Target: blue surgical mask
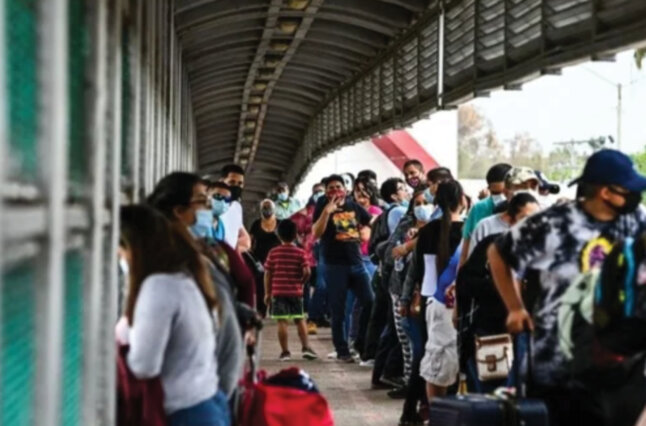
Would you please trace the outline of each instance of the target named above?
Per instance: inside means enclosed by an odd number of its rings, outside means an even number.
[[[429,205],[422,205],[414,207],[414,214],[417,220],[423,222],[429,222],[432,216],[435,209],[434,205],[427,204]]]
[[[424,192],[424,196],[426,200],[429,204],[433,204],[434,200],[434,195],[430,192],[430,188],[427,188]]]
[[[286,201],[289,199],[289,194],[287,193],[279,193],[277,197],[279,201],[285,202]]]
[[[196,213],[196,222],[190,227],[190,231],[192,232],[195,237],[200,238],[210,237],[213,223],[213,214],[211,210],[198,210]]]
[[[408,200],[402,200],[400,203],[401,206],[407,208],[409,207],[410,203],[410,201]]]
[[[214,199],[212,202],[212,215],[215,217],[219,217],[227,212],[230,206],[230,203],[225,200]]]

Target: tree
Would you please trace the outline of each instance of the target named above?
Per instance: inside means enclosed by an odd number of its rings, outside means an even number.
[[[637,67],[640,69],[642,68],[642,64],[643,60],[646,56],[646,47],[643,48],[637,49],[636,49],[634,53],[634,56]]]
[[[504,156],[504,148],[498,139],[490,121],[483,115],[481,111],[472,105],[462,105],[458,111],[458,175],[463,178],[467,178],[482,179],[491,165],[500,161]]]

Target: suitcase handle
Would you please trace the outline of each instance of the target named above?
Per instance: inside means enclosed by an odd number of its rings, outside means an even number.
[[[515,339],[514,346],[515,355],[510,374],[507,383],[507,387],[516,387],[517,391],[518,397],[527,398],[528,389],[531,388],[531,384],[533,376],[532,339],[531,332],[527,329],[522,333],[518,334]],[[520,368],[523,358],[527,358],[527,373],[524,381],[521,384],[520,372]]]

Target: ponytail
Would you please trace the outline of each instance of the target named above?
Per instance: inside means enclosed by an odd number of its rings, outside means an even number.
[[[457,211],[460,207],[464,196],[464,192],[459,182],[454,180],[450,180],[441,183],[438,187],[435,199],[436,205],[442,209],[443,214],[441,218],[440,228],[436,260],[436,265],[438,274],[446,268],[452,255],[450,244],[450,234],[452,222],[451,214]]]

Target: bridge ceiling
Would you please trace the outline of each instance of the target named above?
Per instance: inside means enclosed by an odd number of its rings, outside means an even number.
[[[439,108],[453,107],[472,97],[496,88],[516,89],[527,80],[546,73],[557,73],[561,66],[588,59],[603,59],[620,49],[646,40],[646,0],[175,0],[175,19],[189,78],[195,114],[200,169],[209,173],[232,161],[246,166],[254,203],[281,178],[296,183],[318,157],[335,148],[389,129],[404,126]]]

